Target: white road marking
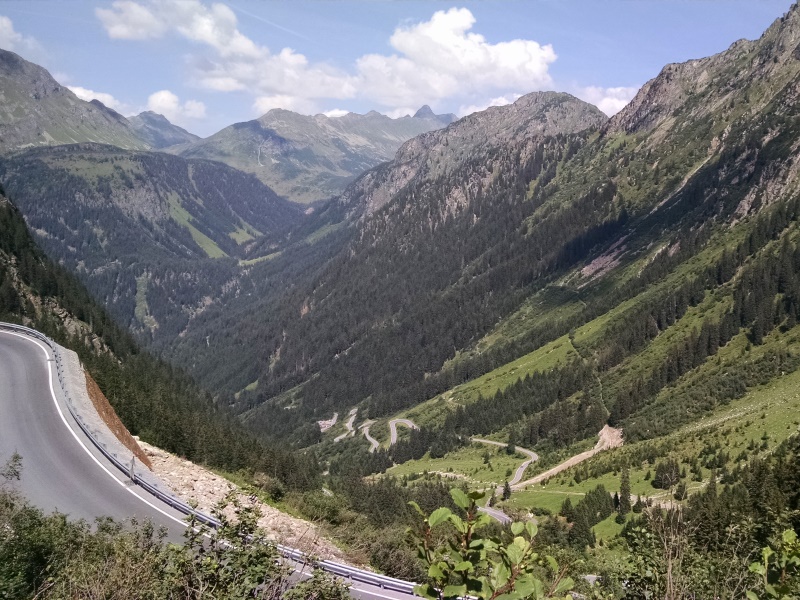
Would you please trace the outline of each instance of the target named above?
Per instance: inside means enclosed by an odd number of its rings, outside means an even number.
[[[135,493],[133,489],[125,485],[125,482],[119,479],[100,462],[94,454],[90,451],[68,423],[58,403],[53,386],[52,364],[46,347],[39,341],[28,336],[14,332],[3,332],[36,344],[44,353],[47,359],[48,376],[50,393],[60,417],[66,427],[78,443],[96,464],[124,489],[141,501],[160,513],[178,523],[183,527],[187,526],[186,522],[171,515],[139,495]]]

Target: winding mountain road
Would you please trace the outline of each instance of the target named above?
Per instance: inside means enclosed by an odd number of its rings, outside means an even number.
[[[364,436],[370,444],[369,452],[372,453],[378,449],[380,445],[379,441],[371,436],[369,432],[371,426],[376,421],[368,421],[360,426],[359,429],[361,429]]]
[[[338,442],[344,439],[349,436],[353,436],[355,432],[354,426],[353,426],[358,412],[358,408],[354,408],[349,412],[349,416],[348,420],[344,424],[346,429],[345,433],[339,435],[334,438],[334,442]]]
[[[167,528],[167,541],[182,543],[185,526],[182,514],[130,482],[119,470],[113,467],[85,434],[73,417],[68,407],[55,372],[53,352],[42,341],[17,333],[0,330],[0,460],[3,464],[15,451],[22,456],[22,478],[15,484],[28,501],[46,511],[58,511],[72,517],[92,522],[98,517],[109,516],[121,522],[134,517]],[[406,600],[412,597],[410,590],[412,583],[381,576],[324,560],[321,564],[326,571],[342,576],[348,586],[350,596],[358,600]],[[290,564],[294,565],[297,577],[308,578],[307,566],[296,562],[292,554],[296,552],[288,548]]]
[[[22,477],[16,486],[31,503],[47,511],[56,511],[91,522],[99,516],[110,516],[120,521],[135,517],[140,521],[148,519],[167,528],[169,541],[182,542],[185,528],[183,515],[130,482],[123,474],[109,464],[75,422],[60,394],[51,350],[41,342],[20,334],[0,331],[0,462],[5,462],[15,451],[22,456]]]
[[[408,419],[394,419],[389,421],[390,435],[390,445],[394,445],[397,441],[398,437],[397,430],[397,425],[403,425],[411,429],[419,429],[419,427],[412,421]]]
[[[530,450],[515,446],[515,450],[529,457],[528,460],[524,461],[517,469],[512,480],[509,481],[509,485],[513,486],[521,480],[528,466],[539,459],[539,455]],[[507,448],[507,443],[500,442],[474,437],[470,440],[477,442]]]

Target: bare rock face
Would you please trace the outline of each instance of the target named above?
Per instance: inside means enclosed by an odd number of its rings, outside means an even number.
[[[742,101],[742,90],[752,90],[745,99],[753,111],[764,108],[773,96],[800,73],[800,9],[796,3],[784,16],[779,19],[756,41],[740,40],[721,53],[710,57],[665,66],[659,75],[645,84],[628,106],[614,116],[603,129],[605,133],[624,132],[630,134],[669,128],[686,120],[718,115],[723,116],[734,108],[737,100]]]
[[[510,105],[490,108],[463,118],[444,129],[423,134],[410,140],[400,147],[393,161],[383,168],[369,172],[344,192],[339,201],[352,214],[372,214],[391,201],[395,194],[412,180],[432,180],[446,174],[479,157],[488,157],[477,165],[472,178],[489,181],[492,173],[485,170],[491,159],[492,149],[517,145],[526,146],[529,141],[547,136],[577,132],[603,124],[608,119],[599,109],[568,94],[552,92],[535,92],[522,97]],[[458,203],[457,192],[450,199]]]
[[[98,101],[86,102],[81,100],[68,89],[58,84],[44,68],[24,60],[12,52],[0,50],[0,153],[29,147],[90,142],[105,143],[128,149],[145,149],[149,146],[134,134],[127,120]]]

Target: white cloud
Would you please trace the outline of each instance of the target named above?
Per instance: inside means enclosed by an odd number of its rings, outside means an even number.
[[[113,2],[111,9],[97,8],[95,13],[102,23],[111,39],[141,40],[161,37],[167,30],[166,25],[147,7],[137,2],[126,0],[120,0]]]
[[[636,87],[614,87],[606,88],[595,86],[590,86],[582,89],[576,95],[582,99],[595,105],[608,116],[612,116],[624,108],[636,94],[640,88]]]
[[[339,100],[358,98],[380,104],[388,113],[411,112],[406,107],[440,103],[445,100],[473,103],[494,93],[506,94],[515,89],[530,91],[552,85],[548,67],[557,58],[552,46],[521,39],[492,44],[481,35],[472,31],[476,19],[466,7],[434,12],[430,20],[397,28],[389,39],[394,54],[369,54],[359,57],[348,71],[326,63],[312,63],[302,54],[288,47],[275,53],[239,32],[236,14],[223,4],[206,4],[200,0],[117,0],[108,8],[97,9],[96,13],[110,37],[118,39],[149,39],[173,33],[205,48],[190,59],[196,82],[202,87],[220,92],[245,91],[252,95],[256,109],[292,106],[292,110],[312,111],[323,98]]]
[[[482,111],[494,106],[503,106],[511,104],[521,97],[523,94],[514,93],[496,97],[482,103],[469,105],[460,107],[457,114],[462,117],[473,113]]]
[[[386,105],[415,104],[427,103],[454,96],[480,94],[492,89],[522,88],[529,91],[546,87],[552,83],[548,70],[549,64],[556,60],[556,55],[551,45],[543,46],[532,40],[519,40],[490,44],[482,35],[470,32],[476,21],[470,10],[453,8],[447,11],[437,11],[430,20],[408,27],[398,28],[390,38],[391,46],[400,53],[388,56],[375,54],[366,55],[357,60],[357,66],[363,87],[368,95]]]
[[[5,16],[0,15],[0,48],[18,53],[31,60],[41,60],[45,54],[42,47],[35,38],[23,35],[15,30],[11,19]]]
[[[206,116],[206,108],[203,103],[195,100],[191,100],[181,103],[179,97],[169,90],[162,90],[154,93],[149,96],[147,104],[147,109],[162,115],[173,123],[181,125],[193,120],[203,120]]]
[[[341,109],[332,109],[327,111],[323,111],[322,114],[330,118],[338,118],[347,115],[350,111],[345,110]]]
[[[106,106],[120,112],[123,110],[122,103],[115,98],[111,94],[100,92],[96,92],[92,90],[78,86],[66,86],[79,98],[87,102],[96,99],[103,103]]]

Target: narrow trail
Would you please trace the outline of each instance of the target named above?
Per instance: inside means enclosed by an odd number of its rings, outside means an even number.
[[[397,433],[397,425],[403,425],[411,429],[419,429],[419,427],[409,419],[394,419],[389,421],[390,435],[390,445],[394,445],[397,441],[398,434]]]
[[[539,459],[539,456],[533,451],[516,446],[516,451],[528,456],[528,460],[524,461],[517,469],[513,478],[509,481],[509,485],[513,486],[521,480],[528,466]],[[499,442],[475,437],[471,437],[471,441],[502,447],[507,447],[508,443]],[[502,487],[498,488],[502,490]]]
[[[611,427],[607,425],[598,433],[599,439],[594,448],[574,456],[547,471],[527,480],[511,485],[512,490],[516,490],[523,489],[525,486],[540,483],[567,469],[584,461],[598,453],[606,450],[622,446],[623,442],[622,430]]]
[[[353,425],[357,415],[358,408],[353,408],[349,413],[349,417],[345,424],[346,432],[334,438],[334,442],[338,442],[344,439],[349,436],[353,436],[355,432]]]

